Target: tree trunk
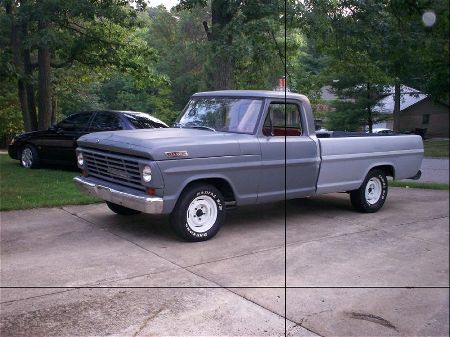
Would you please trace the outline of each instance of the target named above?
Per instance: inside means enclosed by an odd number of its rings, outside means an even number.
[[[11,26],[10,44],[13,56],[13,63],[16,69],[17,75],[18,76],[17,81],[18,96],[22,113],[23,125],[26,132],[35,130],[32,119],[30,115],[29,110],[28,96],[26,90],[26,85],[24,79],[24,66],[21,49],[21,45],[20,26],[16,23],[13,12],[13,3],[9,1],[5,3],[5,11],[10,20]]]
[[[50,57],[50,51],[47,43],[42,43],[38,49],[38,67],[39,71],[38,80],[39,105],[38,128],[41,130],[47,129],[51,124],[51,100]],[[39,22],[39,29],[42,30],[46,28],[47,24],[44,22]]]
[[[225,56],[227,55],[218,55],[216,54],[214,62],[215,64],[213,76],[212,80],[213,90],[219,90],[234,89],[234,60],[230,57]]]
[[[33,70],[31,63],[30,48],[23,49],[23,58],[25,77],[25,87],[27,95],[28,110],[30,122],[33,130],[37,130],[38,126],[37,116],[34,87],[32,81]],[[22,35],[26,36],[28,32],[28,28],[25,23],[22,27]]]
[[[393,126],[394,132],[399,132],[400,130],[400,111],[401,91],[401,86],[399,82],[396,82],[394,88],[394,101],[393,122]]]
[[[214,90],[229,89],[234,89],[234,78],[235,60],[230,50],[233,40],[233,36],[226,30],[233,17],[233,13],[231,10],[229,1],[225,0],[212,0],[211,4],[212,18],[212,24],[211,41],[213,45],[213,69],[211,69],[212,87]]]

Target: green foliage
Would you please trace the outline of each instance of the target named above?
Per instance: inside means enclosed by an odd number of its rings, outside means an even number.
[[[169,97],[170,90],[168,86],[156,88],[148,87],[142,88],[136,86],[131,75],[126,75],[117,73],[108,80],[102,83],[99,89],[99,101],[106,109],[121,110],[129,110],[147,112],[169,124],[173,124],[178,114],[171,110],[171,103]]]
[[[162,6],[150,9],[150,18],[148,24],[148,29],[144,35],[149,45],[158,51],[158,61],[156,64],[156,70],[160,73],[166,75],[170,84],[171,93],[168,95],[173,103],[173,110],[180,112],[185,105],[192,94],[206,89],[205,66],[208,49],[206,35],[202,26],[202,22],[208,19],[209,15],[207,10],[203,8],[198,8],[194,11],[182,10],[178,12],[169,12]]]
[[[364,75],[365,79],[360,83],[388,84],[401,83],[418,88],[438,99],[448,101],[449,81],[449,61],[448,46],[449,42],[448,19],[449,7],[448,2],[437,0],[426,0],[413,2],[391,1],[387,0],[349,1],[308,0],[303,2],[300,11],[302,15],[302,26],[308,37],[314,40],[320,52],[328,56],[327,73],[335,79],[341,79],[346,76]],[[430,8],[437,14],[436,24],[428,29],[423,25],[421,15]]]
[[[0,86],[0,141],[8,141],[8,139],[22,131],[22,117],[17,96],[16,87],[14,79],[4,78]]]
[[[120,0],[104,1],[88,0],[68,1],[43,0],[38,2],[32,1],[6,1],[0,12],[0,31],[9,37],[14,30],[19,36],[18,50],[8,39],[1,39],[2,44],[7,46],[0,59],[0,68],[8,70],[6,75],[30,83],[31,89],[26,88],[28,95],[36,96],[39,101],[48,100],[48,95],[44,97],[37,96],[37,87],[41,85],[37,78],[37,64],[32,64],[30,74],[24,73],[21,68],[22,56],[13,61],[13,51],[21,53],[29,49],[31,61],[36,63],[38,48],[49,48],[51,69],[44,73],[51,81],[52,103],[54,107],[63,107],[55,113],[61,116],[79,108],[85,109],[100,107],[94,93],[87,90],[97,87],[93,84],[118,73],[126,74],[132,77],[135,87],[140,88],[165,86],[164,76],[156,73],[154,67],[157,57],[155,50],[150,47],[140,34],[140,23],[138,13],[146,6],[143,0],[124,1]],[[38,113],[46,115],[50,112],[46,109]],[[24,116],[30,112],[24,110]]]
[[[399,181],[395,180],[393,181],[389,181],[389,186],[393,187],[414,188],[423,189],[444,190],[449,190],[450,187],[449,184],[441,183],[424,182],[406,181]]]
[[[363,124],[363,121],[361,117],[361,112],[365,108],[360,104],[352,102],[339,101],[335,101],[332,105],[334,109],[327,114],[327,120],[326,118],[325,128],[329,130],[356,131],[361,131],[361,124]]]
[[[38,46],[48,45],[51,51],[52,75],[52,88],[58,119],[76,111],[102,108],[147,111],[171,124],[193,93],[214,88],[217,80],[231,72],[232,80],[227,82],[234,89],[273,89],[286,69],[288,86],[293,91],[308,95],[313,103],[320,103],[320,87],[332,83],[338,96],[345,100],[334,104],[335,111],[329,113],[328,128],[357,130],[364,124],[377,121],[378,117],[370,112],[385,85],[401,83],[423,90],[435,99],[448,102],[449,83],[448,30],[448,2],[439,0],[399,1],[384,0],[352,1],[307,0],[303,1],[237,0],[181,0],[176,8],[169,12],[163,6],[145,9],[145,1],[98,0],[63,1],[44,0],[40,1],[14,1],[15,11],[13,17],[18,24],[25,24],[27,33],[23,36],[22,48],[30,48],[32,63],[36,62]],[[26,76],[13,66],[9,38],[11,30],[11,17],[7,16],[2,2],[0,9],[0,46],[0,78],[0,136],[22,130],[16,79],[21,78],[33,85],[36,95],[37,71]],[[430,8],[437,14],[437,22],[431,27],[424,27],[421,15]],[[39,27],[39,22],[48,22],[45,28]],[[364,89],[368,83],[371,90]]]

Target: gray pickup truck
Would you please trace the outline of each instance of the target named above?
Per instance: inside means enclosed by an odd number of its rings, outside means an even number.
[[[224,223],[226,210],[231,207],[297,198],[335,192],[348,192],[353,206],[361,212],[375,212],[383,206],[388,192],[387,175],[397,179],[418,179],[423,155],[423,142],[419,135],[372,135],[361,133],[331,132],[316,134],[311,107],[307,97],[299,94],[270,91],[217,91],[198,93],[193,95],[173,128],[162,129],[101,132],[83,136],[78,140],[77,161],[83,175],[73,179],[82,191],[104,199],[111,210],[117,214],[130,215],[141,212],[155,214],[170,214],[171,223],[178,234],[190,241],[202,241],[213,237]]]

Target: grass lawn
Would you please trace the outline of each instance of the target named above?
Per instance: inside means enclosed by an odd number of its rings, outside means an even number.
[[[58,206],[70,204],[87,204],[100,201],[98,199],[88,196],[79,192],[71,178],[81,174],[74,169],[72,171],[65,169],[37,169],[35,170],[25,169],[20,166],[19,161],[10,159],[8,155],[4,154],[0,154],[0,211],[8,210],[25,209],[40,207]]]
[[[424,145],[425,155],[427,157],[449,157],[449,140],[436,140],[430,139],[424,141]]]
[[[441,183],[420,182],[413,182],[395,181],[391,181],[393,180],[389,181],[389,186],[396,187],[413,188],[426,189],[445,190],[449,190],[449,184]]]

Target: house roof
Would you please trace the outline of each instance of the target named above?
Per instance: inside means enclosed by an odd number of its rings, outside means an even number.
[[[407,86],[401,85],[400,112],[415,104],[427,98],[428,96],[413,88]],[[373,109],[374,112],[385,114],[392,114],[394,110],[394,92],[395,90],[393,86],[388,86],[386,89],[387,96],[378,101],[376,105]]]

